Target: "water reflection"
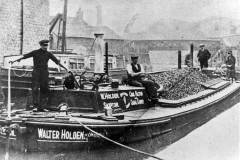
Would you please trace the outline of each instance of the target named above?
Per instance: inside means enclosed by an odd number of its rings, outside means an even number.
[[[239,122],[240,118],[240,103],[232,108],[225,112],[219,115],[206,124],[196,129],[186,136],[155,155],[162,158],[166,160],[240,160],[240,139],[239,135],[240,130],[240,126]],[[148,160],[153,160],[153,158],[148,158]]]
[[[126,159],[137,160],[145,159],[148,157],[137,153],[133,152],[124,148],[118,147],[119,146],[109,144],[107,147],[98,149],[99,150],[88,149],[70,152],[49,152],[41,153],[37,152],[29,153],[24,153],[16,151],[11,150],[10,155],[10,160],[77,160],[75,159],[82,160],[104,160],[108,159],[115,160],[128,160]],[[130,144],[127,144],[131,147],[153,154],[157,154],[167,146],[177,141],[195,129],[199,127],[220,113],[224,111],[230,107],[228,105],[224,105],[220,108],[212,108],[207,111],[204,117],[200,117],[194,121],[190,123],[173,130],[163,135],[147,140]],[[3,145],[0,150],[0,159],[4,159],[5,150]]]

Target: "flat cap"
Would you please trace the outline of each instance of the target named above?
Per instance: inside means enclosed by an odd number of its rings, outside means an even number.
[[[205,45],[204,44],[200,44],[199,47],[204,47]]]
[[[39,42],[40,45],[48,44],[49,42],[49,40],[42,40],[40,41]]]
[[[94,33],[94,36],[97,37],[104,35],[103,33]]]
[[[133,55],[132,54],[131,59],[137,59],[139,57],[137,55]]]

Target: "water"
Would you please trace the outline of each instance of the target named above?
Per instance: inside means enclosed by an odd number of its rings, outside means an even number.
[[[240,160],[240,137],[239,139],[240,131],[240,104],[237,104],[232,108],[219,115],[204,125],[195,130],[185,137],[155,155],[167,160],[226,160]],[[150,157],[148,160],[152,160]]]
[[[207,119],[189,124],[179,129],[161,136],[148,140],[136,143],[130,144],[131,147],[153,154],[166,160],[203,160],[217,160],[221,159],[228,160],[235,160],[239,159],[239,128],[240,110],[239,108],[240,104],[235,105],[235,106],[219,115],[219,112],[213,113],[210,114]],[[11,150],[10,155],[10,160],[80,160],[129,160],[127,159],[136,160],[151,160],[153,159],[114,145],[113,145],[97,150],[92,150],[88,149],[80,151],[70,152],[27,153],[24,153]],[[0,150],[0,159],[4,159],[5,152],[3,146]],[[212,118],[217,115],[218,117]],[[209,119],[210,121],[205,124]]]

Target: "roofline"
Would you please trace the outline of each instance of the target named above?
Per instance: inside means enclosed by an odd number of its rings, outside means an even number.
[[[232,34],[234,35],[229,35],[221,36],[220,38],[232,37],[239,36],[240,36],[240,34]]]
[[[231,37],[240,36],[240,34],[234,34],[230,35],[226,35],[217,37],[208,37],[211,39],[220,39],[228,37]]]
[[[106,40],[121,40],[125,41],[123,40],[138,41],[220,41],[220,39],[122,39],[118,38],[120,39],[114,38],[103,38]],[[76,36],[68,36],[65,38],[80,38],[95,39],[91,37]]]
[[[93,37],[89,37],[77,36],[66,36],[66,38],[82,38],[91,39],[95,39]],[[116,38],[104,38],[102,39],[109,40],[124,40],[126,39]]]
[[[220,40],[206,39],[151,39],[153,40],[149,39],[145,39],[135,40],[134,39],[131,41],[220,41]],[[127,40],[132,40],[130,39],[124,39]]]

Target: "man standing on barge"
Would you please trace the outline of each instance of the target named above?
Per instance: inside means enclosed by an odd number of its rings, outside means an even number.
[[[235,71],[235,67],[236,59],[233,55],[231,50],[229,50],[228,53],[228,55],[226,59],[227,71],[227,77],[230,81],[234,82],[232,81],[236,80]]]
[[[58,65],[68,71],[59,61],[53,54],[47,51],[49,40],[42,40],[38,43],[40,44],[40,49],[36,50],[33,51],[16,60],[11,62],[12,63],[16,62],[14,61],[20,62],[22,59],[33,58],[33,62],[32,81],[32,89],[33,107],[34,107],[33,111],[47,111],[46,108],[47,106],[49,89],[48,84],[48,78],[49,74],[48,69],[48,60],[50,59]],[[40,101],[38,97],[39,93],[39,87],[40,89]]]
[[[200,49],[197,55],[198,59],[199,63],[200,61],[200,65],[201,71],[203,68],[207,68],[208,66],[208,60],[210,59],[211,55],[209,51],[207,50],[209,49],[206,49],[204,44],[200,44]]]

